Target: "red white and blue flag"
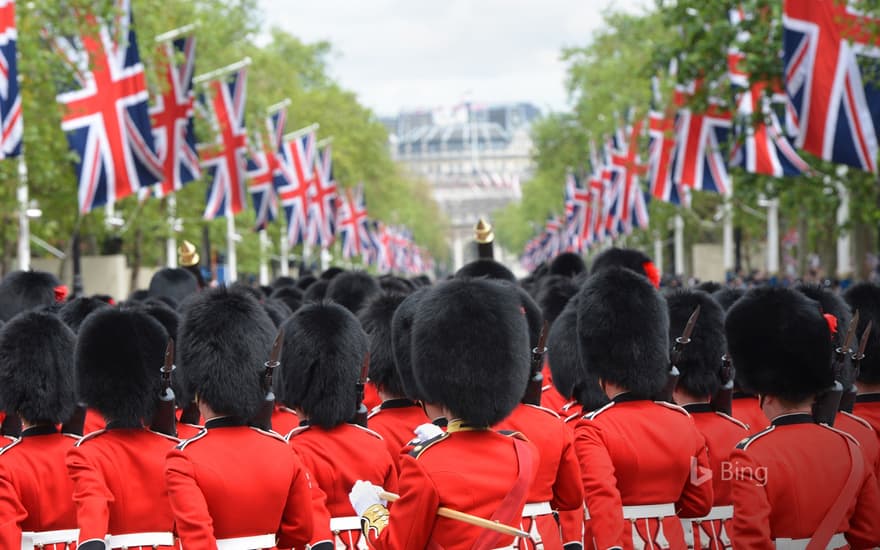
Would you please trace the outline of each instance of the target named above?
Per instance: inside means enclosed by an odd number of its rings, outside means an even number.
[[[310,184],[308,199],[308,221],[307,244],[316,245],[326,249],[333,244],[335,233],[337,185],[333,176],[331,147],[328,143],[318,154],[315,163],[315,176]]]
[[[823,159],[877,173],[878,138],[877,130],[880,119],[880,88],[871,74],[863,76],[863,64],[873,72],[880,54],[880,41],[875,32],[879,19],[866,17],[848,2],[832,0],[785,0],[783,4],[783,43],[784,85],[793,107],[789,112],[788,126],[796,132],[795,145]]]
[[[657,110],[649,111],[648,123],[649,140],[648,151],[648,179],[651,196],[661,201],[684,206],[689,206],[689,192],[673,180],[676,141],[675,136],[674,118],[670,115]]]
[[[196,146],[193,117],[195,100],[192,83],[195,66],[195,50],[196,40],[194,36],[190,36],[163,43],[159,48],[159,58],[165,60],[162,94],[155,94],[154,105],[149,109],[152,125],[152,132],[157,154],[162,164],[162,179],[160,184],[148,188],[156,197],[163,197],[180,190],[186,184],[200,177],[200,169]],[[179,66],[176,61],[179,57],[182,61]]]
[[[262,140],[258,138],[256,142],[256,147],[250,151],[247,160],[248,191],[251,197],[255,212],[255,231],[265,230],[269,223],[275,220],[278,214],[278,201],[275,191],[274,183],[275,173],[280,169],[274,150],[270,145],[263,147]]]
[[[0,158],[6,158],[20,155],[21,151],[23,132],[23,125],[21,99],[18,80],[17,59],[17,32],[14,0],[0,0],[0,132]]]
[[[202,155],[202,167],[206,170],[210,180],[204,216],[208,220],[239,213],[244,209],[246,201],[245,181],[246,173],[247,138],[245,123],[245,109],[247,70],[242,68],[231,75],[227,81],[215,80],[210,83],[213,94],[211,101],[211,109],[218,134],[216,143],[206,147]]]
[[[639,178],[647,173],[647,166],[641,163],[639,155],[639,141],[642,133],[643,121],[637,118],[627,130],[629,136],[623,135],[617,140],[617,146],[611,153],[611,163],[617,174],[617,184],[619,196],[617,207],[619,211],[619,231],[625,234],[631,234],[635,222],[636,226],[641,228],[646,227],[647,209]]]
[[[724,195],[730,194],[730,177],[728,171],[726,157],[720,146],[728,141],[731,127],[731,113],[722,109],[715,99],[710,99],[709,107],[703,112],[696,112],[687,105],[700,83],[693,82],[686,86],[682,85],[676,86],[674,103],[679,107],[676,123],[676,150],[673,177],[675,182],[690,189],[714,192]]]
[[[283,141],[279,158],[282,169],[288,181],[277,189],[280,203],[284,211],[287,223],[288,239],[291,247],[305,242],[308,229],[308,192],[312,181],[315,177],[314,164],[316,145],[315,133],[311,130],[291,139]]]
[[[58,95],[56,100],[64,106],[61,128],[66,134],[70,149],[76,154],[75,168],[77,176],[79,210],[84,213],[98,206],[114,202],[158,182],[162,176],[162,165],[155,151],[150,123],[147,86],[132,24],[131,6],[129,0],[118,0],[113,21],[100,22],[92,15],[86,16],[98,31],[94,34],[84,35],[78,39],[55,37],[52,44],[69,66],[75,81],[69,90]]]
[[[368,215],[364,196],[363,185],[359,184],[355,189],[347,189],[339,197],[338,219],[337,226],[341,239],[343,257],[349,259],[359,256],[365,255],[370,242]]]

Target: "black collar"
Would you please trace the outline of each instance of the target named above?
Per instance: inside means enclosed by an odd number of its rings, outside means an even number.
[[[246,422],[239,418],[234,416],[225,416],[221,417],[216,417],[206,421],[204,427],[208,429],[217,428],[246,426]]]
[[[856,403],[871,403],[880,402],[880,393],[867,393],[863,394],[856,395]]]
[[[710,403],[692,403],[681,406],[689,413],[706,413],[715,412],[715,410]]]
[[[641,396],[636,394],[637,393],[627,391],[619,394],[612,398],[612,401],[616,403],[623,403],[637,401],[645,401],[649,399]]]
[[[397,408],[404,408],[408,407],[419,406],[418,402],[405,398],[396,398],[394,399],[390,399],[382,402],[380,406],[381,410]]]
[[[432,423],[433,424],[437,426],[442,428],[446,428],[448,425],[448,419],[445,417],[438,417],[433,420]]]
[[[787,414],[781,415],[772,420],[771,424],[774,426],[781,426],[801,424],[814,424],[814,419],[812,415],[808,413],[791,413]]]
[[[32,426],[22,431],[21,436],[22,438],[32,436],[37,436],[53,434],[58,433],[54,425],[48,424],[40,425]]]

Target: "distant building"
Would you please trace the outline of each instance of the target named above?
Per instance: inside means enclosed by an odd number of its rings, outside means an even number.
[[[467,247],[473,237],[473,227],[481,216],[490,219],[493,212],[520,198],[520,183],[530,177],[533,169],[530,124],[540,116],[540,111],[530,103],[515,104],[482,106],[463,104],[449,112],[435,111],[404,112],[396,117],[381,119],[388,129],[392,157],[413,172],[431,182],[434,197],[451,221],[453,258],[455,270],[471,259],[475,252]]]

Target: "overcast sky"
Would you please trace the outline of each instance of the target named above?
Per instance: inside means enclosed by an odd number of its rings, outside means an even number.
[[[335,49],[330,61],[331,73],[344,87],[357,93],[360,101],[381,115],[395,114],[401,110],[420,108],[432,109],[452,106],[467,98],[480,104],[529,100],[545,111],[565,109],[567,100],[564,88],[565,67],[559,58],[562,46],[587,45],[591,35],[602,23],[601,13],[610,6],[625,11],[641,11],[653,3],[649,0],[260,0],[266,25],[277,25],[307,42],[329,40]]]

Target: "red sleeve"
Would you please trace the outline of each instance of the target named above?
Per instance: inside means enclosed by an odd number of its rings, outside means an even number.
[[[4,465],[0,462],[0,548],[21,548],[21,524],[28,516],[27,510],[22,505],[18,491],[12,479],[12,475]]]
[[[880,546],[880,524],[877,520],[880,515],[880,491],[877,480],[869,465],[866,464],[866,475],[858,496],[853,514],[850,518],[849,527],[846,533],[846,537],[852,548],[875,548]]]
[[[576,425],[574,447],[579,461],[586,505],[589,513],[593,537],[598,548],[623,547],[625,529],[621,498],[617,486],[614,466],[607,449],[601,429],[593,420],[583,419]]]
[[[216,550],[216,542],[213,529],[213,522],[209,512],[207,503],[201,490],[198,485],[192,464],[183,451],[172,449],[166,456],[165,478],[172,510],[174,515],[177,534],[180,539],[182,547],[188,550]]]
[[[559,425],[563,442],[562,451],[556,477],[553,488],[553,498],[551,502],[554,509],[558,510],[563,544],[575,542],[583,542],[583,524],[584,520],[583,505],[584,500],[583,487],[580,477],[580,467],[573,446],[573,439],[569,429],[560,422]]]
[[[82,447],[73,447],[67,452],[66,461],[68,473],[73,482],[74,488],[73,499],[76,505],[77,517],[77,525],[80,530],[78,544],[91,540],[99,540],[103,541],[107,534],[109,518],[109,504],[115,498],[106,485],[103,475],[98,466],[90,461],[88,455]]]
[[[766,491],[765,485],[746,476],[739,475],[732,478],[731,485],[734,514],[730,524],[730,539],[736,543],[737,548],[746,548],[758,550],[775,550],[775,543],[771,537],[769,520],[771,507]],[[760,464],[754,461],[745,451],[737,449],[732,452],[730,459],[732,470],[738,472],[750,472],[759,471]]]
[[[399,481],[400,497],[391,507],[388,526],[378,535],[372,530],[368,536],[370,546],[380,550],[421,550],[427,547],[436,519],[436,514],[440,501],[439,492],[431,479],[414,457],[408,454],[400,456],[400,468],[401,472]]]
[[[705,437],[694,427],[694,433],[697,439],[696,447],[691,462],[691,472],[685,485],[680,498],[676,504],[677,515],[687,518],[702,517],[708,514],[711,510],[714,498],[714,492],[712,480],[712,472]]]
[[[312,484],[307,470],[296,453],[291,451],[294,460],[293,467],[294,471],[291,482],[286,505],[282,517],[282,521],[278,533],[278,547],[285,548],[291,547],[304,548],[311,540],[313,534],[312,493]]]
[[[330,530],[330,519],[331,517],[326,505],[326,494],[320,487],[317,481],[312,474],[313,466],[309,460],[307,454],[300,453],[291,441],[289,444],[294,453],[303,465],[304,471],[308,474],[310,487],[309,491],[310,501],[310,507],[312,514],[312,533],[309,545],[313,547],[321,543],[326,543],[333,544],[334,537]]]

